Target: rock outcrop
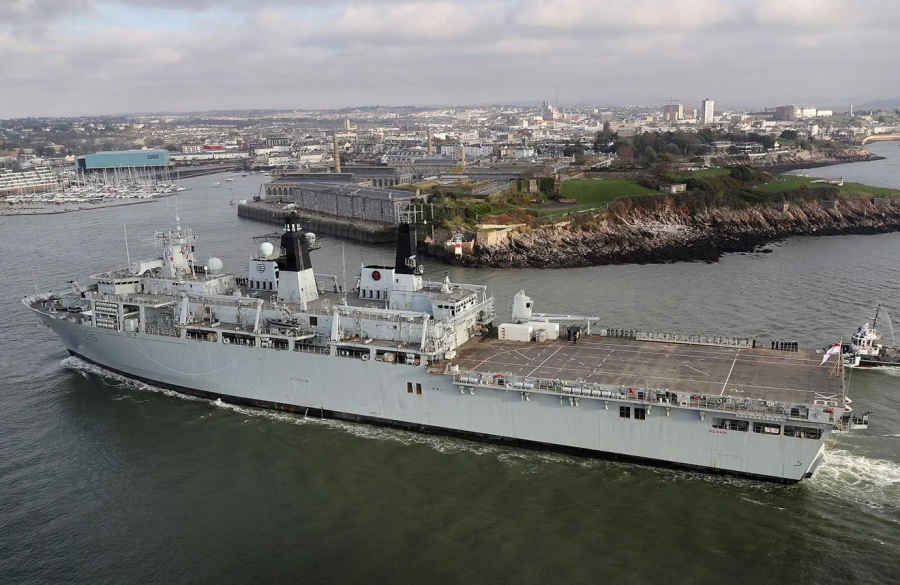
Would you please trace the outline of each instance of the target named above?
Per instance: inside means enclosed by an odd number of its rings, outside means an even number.
[[[876,155],[864,148],[848,148],[843,150],[831,151],[819,149],[813,151],[799,150],[789,152],[773,153],[753,159],[751,164],[760,169],[775,174],[783,173],[793,170],[812,168],[852,162],[862,162],[882,159],[883,157]],[[740,159],[732,159],[732,163],[741,163]]]
[[[664,263],[682,261],[715,261],[725,253],[753,251],[764,244],[792,236],[808,236],[881,233],[900,230],[900,207],[877,206],[870,200],[840,200],[830,208],[815,201],[806,201],[783,206],[761,205],[740,209],[719,208],[693,214],[673,208],[658,212],[635,210],[626,217],[613,215],[597,216],[593,222],[560,225],[510,232],[505,241],[490,246],[476,244],[472,255],[455,260],[460,265],[503,268],[558,268],[633,263]]]

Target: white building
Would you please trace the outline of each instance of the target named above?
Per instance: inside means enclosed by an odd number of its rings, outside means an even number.
[[[494,145],[465,145],[465,153],[467,157],[487,157],[493,154],[494,150]],[[458,156],[458,145],[442,145],[440,148],[440,153],[442,157],[455,158]]]
[[[516,158],[523,159],[530,159],[535,157],[536,153],[535,148],[525,147],[517,147],[514,152]]]
[[[713,123],[714,119],[714,100],[707,98],[701,101],[701,118],[700,122],[705,125]]]
[[[817,109],[816,113],[816,117],[831,117],[834,115],[833,110],[829,109]]]

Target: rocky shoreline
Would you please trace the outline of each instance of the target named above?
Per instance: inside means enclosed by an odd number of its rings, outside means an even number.
[[[510,233],[506,241],[493,246],[475,245],[471,255],[454,260],[454,264],[476,267],[507,268],[565,268],[620,264],[669,263],[687,261],[715,262],[725,253],[754,251],[763,245],[789,237],[886,233],[900,230],[900,207],[880,207],[868,200],[842,200],[833,208],[826,208],[813,201],[789,204],[787,210],[765,204],[741,210],[717,209],[693,215],[674,209],[659,213],[641,213],[599,221],[588,228],[568,224]]]
[[[791,171],[836,165],[855,162],[864,162],[884,159],[864,148],[856,148],[840,152],[840,154],[833,156],[826,156],[820,151],[812,152],[800,151],[790,155],[780,154],[770,159],[757,159],[751,165],[772,174],[783,174]]]

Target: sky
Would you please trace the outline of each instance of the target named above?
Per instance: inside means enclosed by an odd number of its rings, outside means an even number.
[[[369,105],[471,105],[556,99],[557,85],[560,105],[580,103],[664,105],[670,99],[697,107],[706,96],[735,107],[788,104],[834,107],[876,99],[900,98],[900,77],[896,70],[900,46],[900,0],[360,0],[0,0],[0,119],[29,116],[63,116],[253,108],[322,109]]]

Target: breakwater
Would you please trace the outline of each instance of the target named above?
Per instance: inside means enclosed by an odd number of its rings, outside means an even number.
[[[350,239],[366,243],[388,243],[396,240],[396,230],[395,226],[328,216],[321,214],[313,214],[302,211],[300,222],[303,227],[318,234],[331,235]],[[287,213],[281,207],[263,202],[238,203],[237,210],[238,217],[280,226],[284,224],[284,218]]]

